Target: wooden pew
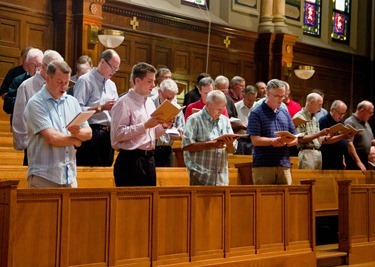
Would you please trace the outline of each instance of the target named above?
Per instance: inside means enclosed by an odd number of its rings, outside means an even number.
[[[375,266],[375,184],[354,184],[352,180],[338,180],[339,204],[339,250],[348,253],[347,265],[367,263],[365,266]]]
[[[13,144],[12,146],[2,147],[0,147],[0,165],[21,165],[23,164],[24,152],[19,150],[15,150],[13,147]]]
[[[8,132],[0,132],[0,147],[12,147],[13,149],[13,138],[12,133]]]
[[[309,267],[316,266],[314,232],[312,185],[280,186],[178,187],[160,187],[51,189],[37,189],[33,190],[19,189],[14,181],[0,182],[0,214],[4,216],[0,221],[0,266],[153,266],[262,266],[275,267],[291,265]]]
[[[311,170],[293,169],[292,174],[293,184],[299,184],[302,180],[313,179],[316,181],[315,188],[315,209],[317,217],[322,216],[338,215],[338,189],[337,182],[341,180],[349,179],[356,184],[364,183],[368,182],[365,175],[360,171],[352,170]]]
[[[99,188],[114,187],[113,167],[77,167],[77,175],[78,187],[83,188]],[[157,182],[157,186],[187,186],[190,184],[187,169],[182,167],[157,167],[156,170]],[[27,188],[27,182],[26,178],[27,174],[27,166],[0,166],[0,181],[9,180],[20,180],[19,188]],[[240,184],[238,172],[237,168],[229,168],[229,181],[230,185],[235,185]]]

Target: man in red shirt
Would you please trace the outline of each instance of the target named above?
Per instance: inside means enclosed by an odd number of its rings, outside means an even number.
[[[202,109],[203,109],[206,104],[206,100],[207,96],[210,91],[214,90],[214,81],[211,77],[207,77],[202,79],[201,79],[198,84],[198,88],[199,92],[201,95],[201,99],[193,103],[189,104],[187,108],[186,107],[185,118],[185,122],[189,116],[194,113]],[[226,107],[221,114],[226,115],[224,116],[229,117],[228,114]]]
[[[289,84],[286,82],[284,82],[286,86],[286,93],[285,98],[283,101],[287,107],[290,115],[292,117],[299,111],[303,108],[301,106],[298,102],[292,100],[290,97],[290,93],[291,93]]]

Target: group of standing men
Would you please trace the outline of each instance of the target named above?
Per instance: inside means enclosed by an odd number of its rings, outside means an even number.
[[[238,140],[238,149],[251,149],[253,154],[253,184],[291,184],[289,148],[298,145],[299,168],[310,169],[340,169],[357,167],[365,172],[371,144],[375,143],[371,129],[367,122],[373,114],[374,107],[370,101],[360,102],[356,111],[345,123],[363,131],[357,134],[331,133],[329,128],[342,120],[347,108],[344,102],[337,100],[333,102],[330,111],[318,121],[317,114],[322,111],[323,97],[315,91],[306,97],[306,107],[302,108],[289,97],[290,89],[288,83],[275,79],[256,85],[260,90],[252,86],[245,87],[245,80],[237,75],[230,82],[225,76],[218,76],[214,81],[207,73],[198,76],[197,87],[185,96],[185,115],[181,111],[172,121],[165,121],[159,118],[150,116],[163,101],[176,102],[177,85],[171,78],[171,72],[167,69],[156,70],[152,65],[141,62],[133,67],[131,75],[132,88],[119,98],[115,83],[110,79],[119,69],[121,61],[119,55],[112,49],[103,51],[96,69],[83,63],[85,74],[78,71],[74,87],[66,94],[71,76],[71,69],[56,51],[48,50],[43,53],[39,49],[31,48],[26,57],[27,72],[14,79],[15,89],[7,91],[7,103],[12,104],[12,121],[15,149],[25,149],[25,165],[29,165],[28,177],[29,187],[43,187],[60,186],[77,187],[76,166],[112,166],[114,158],[114,150],[120,151],[113,167],[116,186],[156,185],[155,166],[173,166],[173,155],[171,146],[175,137],[166,133],[166,129],[174,128],[182,140],[184,158],[192,185],[228,185],[227,151],[237,137],[232,136],[234,130],[239,133],[247,132],[252,142]],[[95,113],[83,125],[66,127],[79,112],[91,110]],[[295,134],[300,133],[299,137],[277,136],[275,132],[286,131]],[[295,127],[292,118],[303,117],[307,122]],[[240,117],[240,125],[231,124],[229,117]],[[261,98],[255,103],[258,91]],[[251,148],[245,148],[250,142]]]

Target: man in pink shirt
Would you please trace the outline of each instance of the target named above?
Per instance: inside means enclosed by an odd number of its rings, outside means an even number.
[[[150,117],[156,108],[152,100],[148,97],[154,87],[156,69],[152,65],[142,62],[137,64],[133,67],[131,76],[134,84],[133,89],[130,90],[116,102],[112,109],[111,136],[111,142],[113,149],[119,152],[114,165],[114,175],[116,186],[156,186],[156,175],[154,155],[155,145],[155,140],[164,134],[166,130],[173,122],[165,122],[156,117]]]

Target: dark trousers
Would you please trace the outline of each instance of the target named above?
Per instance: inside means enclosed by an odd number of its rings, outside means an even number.
[[[83,141],[81,146],[77,148],[76,158],[77,162],[77,166],[112,166],[114,157],[114,151],[112,148],[110,138],[110,131],[106,130],[103,130],[99,127],[94,126],[90,125],[92,129],[92,139],[84,142]]]
[[[135,150],[120,150],[115,162],[114,167],[114,173],[115,183],[117,187],[122,186],[156,186],[156,175],[154,155],[154,151],[148,151],[137,149]]]
[[[155,151],[155,156],[154,154],[155,162],[155,166],[158,167],[172,167],[174,166],[173,151],[171,146],[156,146]]]
[[[24,152],[23,166],[28,166],[27,150],[28,149],[25,149]]]

